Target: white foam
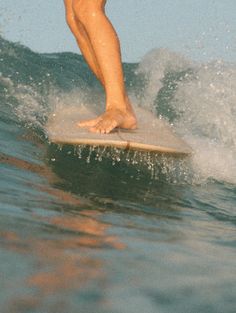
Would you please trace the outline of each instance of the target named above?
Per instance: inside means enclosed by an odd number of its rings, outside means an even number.
[[[139,69],[146,74],[150,71],[149,79],[150,81],[146,90],[145,100],[150,101],[149,105],[154,105],[155,98],[162,85],[161,80],[166,72],[170,71],[187,70],[190,66],[193,70],[194,74],[187,79],[179,81],[177,90],[173,98],[170,103],[175,112],[179,113],[177,118],[174,122],[174,128],[189,144],[195,150],[195,154],[192,159],[193,169],[196,175],[201,181],[210,178],[226,181],[232,183],[236,183],[236,69],[235,65],[226,63],[221,60],[204,64],[199,64],[188,62],[180,56],[175,54],[166,53],[162,51],[153,52],[144,58]]]
[[[85,93],[82,91],[77,89],[72,92],[68,93],[61,93],[57,88],[51,88],[48,95],[41,95],[34,87],[27,85],[18,84],[14,89],[13,93],[19,104],[15,108],[15,113],[20,121],[25,122],[29,126],[44,128],[44,124],[48,117],[49,113],[55,109],[55,107],[63,107],[67,106],[76,105],[81,106],[85,101]]]
[[[149,107],[147,108],[152,109],[155,100],[158,93],[163,86],[162,80],[167,72],[171,72],[180,70],[188,68],[190,66],[190,62],[184,57],[180,55],[170,51],[166,49],[154,49],[145,55],[145,57],[141,60],[136,74],[143,73],[148,82],[142,98],[142,106]]]

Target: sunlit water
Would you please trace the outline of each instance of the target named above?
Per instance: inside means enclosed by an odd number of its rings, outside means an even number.
[[[169,51],[159,50],[151,52],[138,64],[125,64],[127,86],[133,102],[152,110],[170,122],[175,132],[185,139],[195,152],[191,158],[181,159],[147,154],[126,152],[112,149],[50,145],[45,135],[44,126],[50,113],[57,104],[64,105],[103,103],[103,95],[99,87],[80,57],[72,54],[58,54],[40,55],[1,39],[0,45],[0,174],[0,294],[1,312],[35,312],[78,312],[127,313],[140,312],[235,313],[236,301],[236,142],[235,106],[236,98],[236,65],[217,61],[209,64],[197,64]]]

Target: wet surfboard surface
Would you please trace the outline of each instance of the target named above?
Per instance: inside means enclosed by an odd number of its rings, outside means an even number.
[[[46,131],[49,141],[60,144],[86,145],[115,147],[125,149],[140,150],[159,153],[166,153],[184,155],[188,155],[192,153],[191,148],[181,138],[176,135],[166,121],[158,118],[151,112],[143,108],[136,107],[135,110],[138,122],[138,128],[134,130],[119,129],[118,128],[108,134],[91,133],[88,129],[78,127],[77,124],[80,121],[94,118],[99,114],[93,107],[92,109],[87,106],[72,106],[66,107],[56,108],[49,117],[46,127]]]

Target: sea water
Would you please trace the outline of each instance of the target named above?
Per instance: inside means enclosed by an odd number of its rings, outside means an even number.
[[[183,159],[106,148],[50,144],[45,134],[45,124],[55,105],[104,105],[104,96],[100,86],[90,72],[81,57],[71,53],[37,54],[22,46],[0,38],[0,257],[0,294],[1,312],[58,312],[103,312],[114,313],[169,312],[234,313],[236,306],[236,124],[236,65],[217,60],[206,63],[197,63],[171,51],[163,49],[155,50],[146,55],[140,64],[124,64],[127,88],[133,103],[151,110],[158,116],[168,121],[174,131],[185,140],[195,150],[191,158]]]

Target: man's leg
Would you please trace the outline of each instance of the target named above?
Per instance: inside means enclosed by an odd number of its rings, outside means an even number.
[[[80,126],[89,127],[92,132],[108,133],[116,127],[119,127],[131,129],[136,128],[136,119],[126,93],[122,68],[119,41],[115,31],[110,22],[107,18],[104,11],[105,0],[73,0],[73,10],[77,21],[82,24],[90,41],[96,59],[100,70],[103,81],[106,94],[106,111],[104,114],[93,120],[82,122],[81,121]]]
[[[75,15],[73,9],[73,0],[64,0],[66,12],[66,18],[68,25],[70,28],[75,37],[79,47],[86,61],[90,68],[101,83],[103,85],[104,85],[104,81],[94,52],[86,31],[81,23],[77,20],[76,21]]]

